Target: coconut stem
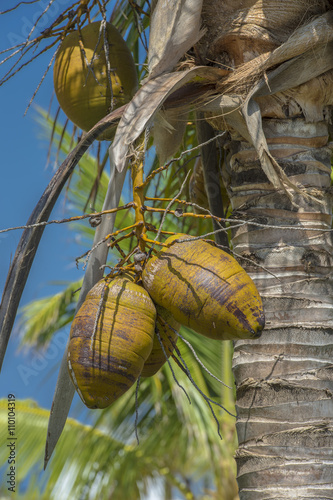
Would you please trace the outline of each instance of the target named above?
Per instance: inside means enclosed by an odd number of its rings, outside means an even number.
[[[145,251],[145,242],[143,237],[146,232],[144,217],[144,187],[143,182],[144,160],[144,144],[142,143],[139,149],[139,153],[136,161],[132,164],[131,168],[133,189],[133,199],[135,206],[135,215],[136,227],[135,232],[140,250],[143,252]]]

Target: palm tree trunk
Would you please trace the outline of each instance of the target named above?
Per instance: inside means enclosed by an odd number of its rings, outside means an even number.
[[[225,146],[227,152],[224,179],[233,207],[233,251],[240,256],[241,263],[253,278],[263,298],[266,317],[266,327],[260,340],[239,340],[234,345],[233,369],[237,388],[237,429],[239,448],[236,456],[240,500],[333,499],[333,341],[332,210],[330,151],[325,117],[328,113],[327,105],[332,104],[332,71],[323,67],[315,74],[308,47],[319,40],[318,55],[324,48],[332,30],[332,2],[328,0],[204,0],[202,14],[206,33],[197,46],[196,53],[200,63],[217,65],[232,69],[228,86],[221,87],[221,92],[247,98],[256,80],[257,63],[269,91],[276,92],[266,100],[256,99],[261,110],[263,130],[272,156],[276,159],[284,174],[297,188],[281,188],[270,173],[270,183],[264,172],[255,150],[240,136],[255,138],[259,130],[231,130],[231,139]],[[283,88],[271,90],[267,68],[260,62],[267,61],[273,53],[276,58],[271,69],[299,54],[304,55],[301,67],[292,69],[289,76],[296,78],[311,69],[307,77],[285,92]],[[226,128],[223,118],[217,128]],[[328,58],[315,57],[314,61],[326,61]],[[285,49],[288,53],[284,58],[279,56]]]
[[[232,218],[240,221],[233,224],[233,252],[245,258],[239,261],[253,278],[264,301],[266,325],[263,335],[259,340],[240,340],[235,343],[233,366],[237,389],[237,431],[239,442],[237,456],[238,482],[241,500],[294,499],[333,499],[333,295],[331,223],[332,219],[331,171],[327,127],[325,123],[307,123],[301,118],[287,120],[263,119],[263,127],[271,152],[291,181],[306,188],[304,196],[282,190],[278,191],[268,181],[250,144],[231,140],[226,146],[225,180],[233,209]]]

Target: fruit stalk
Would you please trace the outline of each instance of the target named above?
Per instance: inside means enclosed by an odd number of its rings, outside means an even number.
[[[139,148],[138,159],[132,164],[131,169],[133,189],[133,197],[135,212],[135,219],[136,225],[135,232],[138,242],[138,246],[143,253],[145,250],[145,243],[144,236],[146,232],[144,217],[144,196],[143,173],[144,169],[143,162],[144,154],[143,150],[144,148],[144,144],[141,144]]]

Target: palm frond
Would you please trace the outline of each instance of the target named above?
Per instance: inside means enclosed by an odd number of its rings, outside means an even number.
[[[147,418],[151,425],[152,419],[150,414],[139,423],[140,445],[135,444],[134,436],[123,441],[120,434],[116,437],[112,431],[115,421],[119,419],[117,412],[108,410],[101,412],[103,416],[98,426],[87,426],[69,417],[52,460],[51,466],[46,472],[42,472],[42,462],[48,417],[48,411],[41,408],[31,400],[16,401],[16,430],[17,484],[19,485],[30,475],[30,490],[36,487],[35,480],[38,485],[41,499],[70,498],[109,499],[112,492],[112,498],[119,499],[128,498],[141,499],[147,491],[150,481],[158,479],[186,489],[186,480],[191,480],[194,484],[196,479],[205,477],[212,487],[210,471],[212,461],[227,467],[221,475],[227,477],[233,473],[233,465],[227,441],[216,442],[216,436],[209,431],[209,415],[201,400],[194,397],[192,403],[193,407],[186,417],[190,420],[192,431],[189,435],[186,419],[180,420],[175,409],[170,406],[167,414],[155,417],[155,425],[158,425],[158,431],[146,433]],[[8,401],[4,399],[0,401],[0,421],[3,428],[7,427],[8,413]],[[4,464],[9,456],[4,445],[0,451],[0,458]],[[129,411],[124,409],[126,424],[133,429],[133,425],[128,422]],[[222,494],[221,499],[232,500]],[[226,425],[226,432],[230,431]]]
[[[60,292],[44,298],[33,301],[22,308],[20,312],[20,320],[18,328],[20,335],[21,346],[34,346],[37,348],[46,348],[55,333],[72,321],[74,314],[77,297],[75,294],[81,286],[82,280],[78,280],[69,284]]]
[[[140,385],[139,396],[139,404],[138,433],[140,441],[140,449],[145,446],[145,439],[149,440],[149,454],[158,464],[161,448],[163,452],[163,466],[168,468],[172,476],[179,474],[185,478],[210,479],[210,485],[212,489],[218,488],[220,483],[224,485],[229,481],[234,484],[233,495],[237,490],[235,484],[233,454],[236,448],[236,441],[234,423],[233,419],[227,418],[220,410],[216,411],[217,417],[220,421],[222,440],[218,437],[216,423],[207,404],[178,367],[171,361],[176,378],[190,397],[190,404],[183,391],[174,381],[169,365],[165,365],[161,371],[153,377],[142,381]],[[113,430],[115,438],[130,442],[135,439],[134,430],[135,407],[134,394],[135,390],[131,389],[108,409],[101,413],[96,423],[99,426],[109,425]],[[234,498],[224,496],[223,487],[218,498]],[[213,469],[214,477],[210,476]]]

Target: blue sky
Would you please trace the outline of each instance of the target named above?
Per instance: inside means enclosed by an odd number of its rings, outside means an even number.
[[[40,80],[49,61],[50,52],[22,70],[0,88],[1,146],[0,221],[0,229],[24,225],[53,175],[52,167],[45,168],[47,155],[48,142],[40,137],[41,129],[36,120],[36,112],[32,106],[25,117],[24,112]],[[0,397],[6,397],[9,392],[14,393],[17,398],[33,398],[44,408],[50,408],[57,375],[57,371],[69,330],[59,333],[43,355],[30,352],[26,354],[18,352],[18,328],[16,322],[6,355],[0,378]],[[50,225],[45,230],[20,303],[21,307],[32,300],[55,293],[60,289],[50,283],[57,281],[72,281],[80,278],[84,272],[75,268],[75,257],[82,253],[82,249],[74,242],[74,233],[65,225]],[[1,50],[23,40],[31,26],[41,13],[41,6],[46,6],[48,1],[41,0],[38,4],[24,5],[13,12],[0,17],[0,46]],[[22,233],[22,229],[0,234],[0,289],[2,293],[10,263]],[[52,69],[45,79],[35,99],[35,103],[47,109],[53,92]],[[69,0],[56,0],[47,16],[47,23],[54,21],[64,7],[69,4]],[[59,219],[69,215],[64,212],[63,199],[58,202],[51,216],[52,219]],[[1,10],[15,5],[12,0],[1,1]],[[3,76],[9,65],[1,65],[0,76]]]

